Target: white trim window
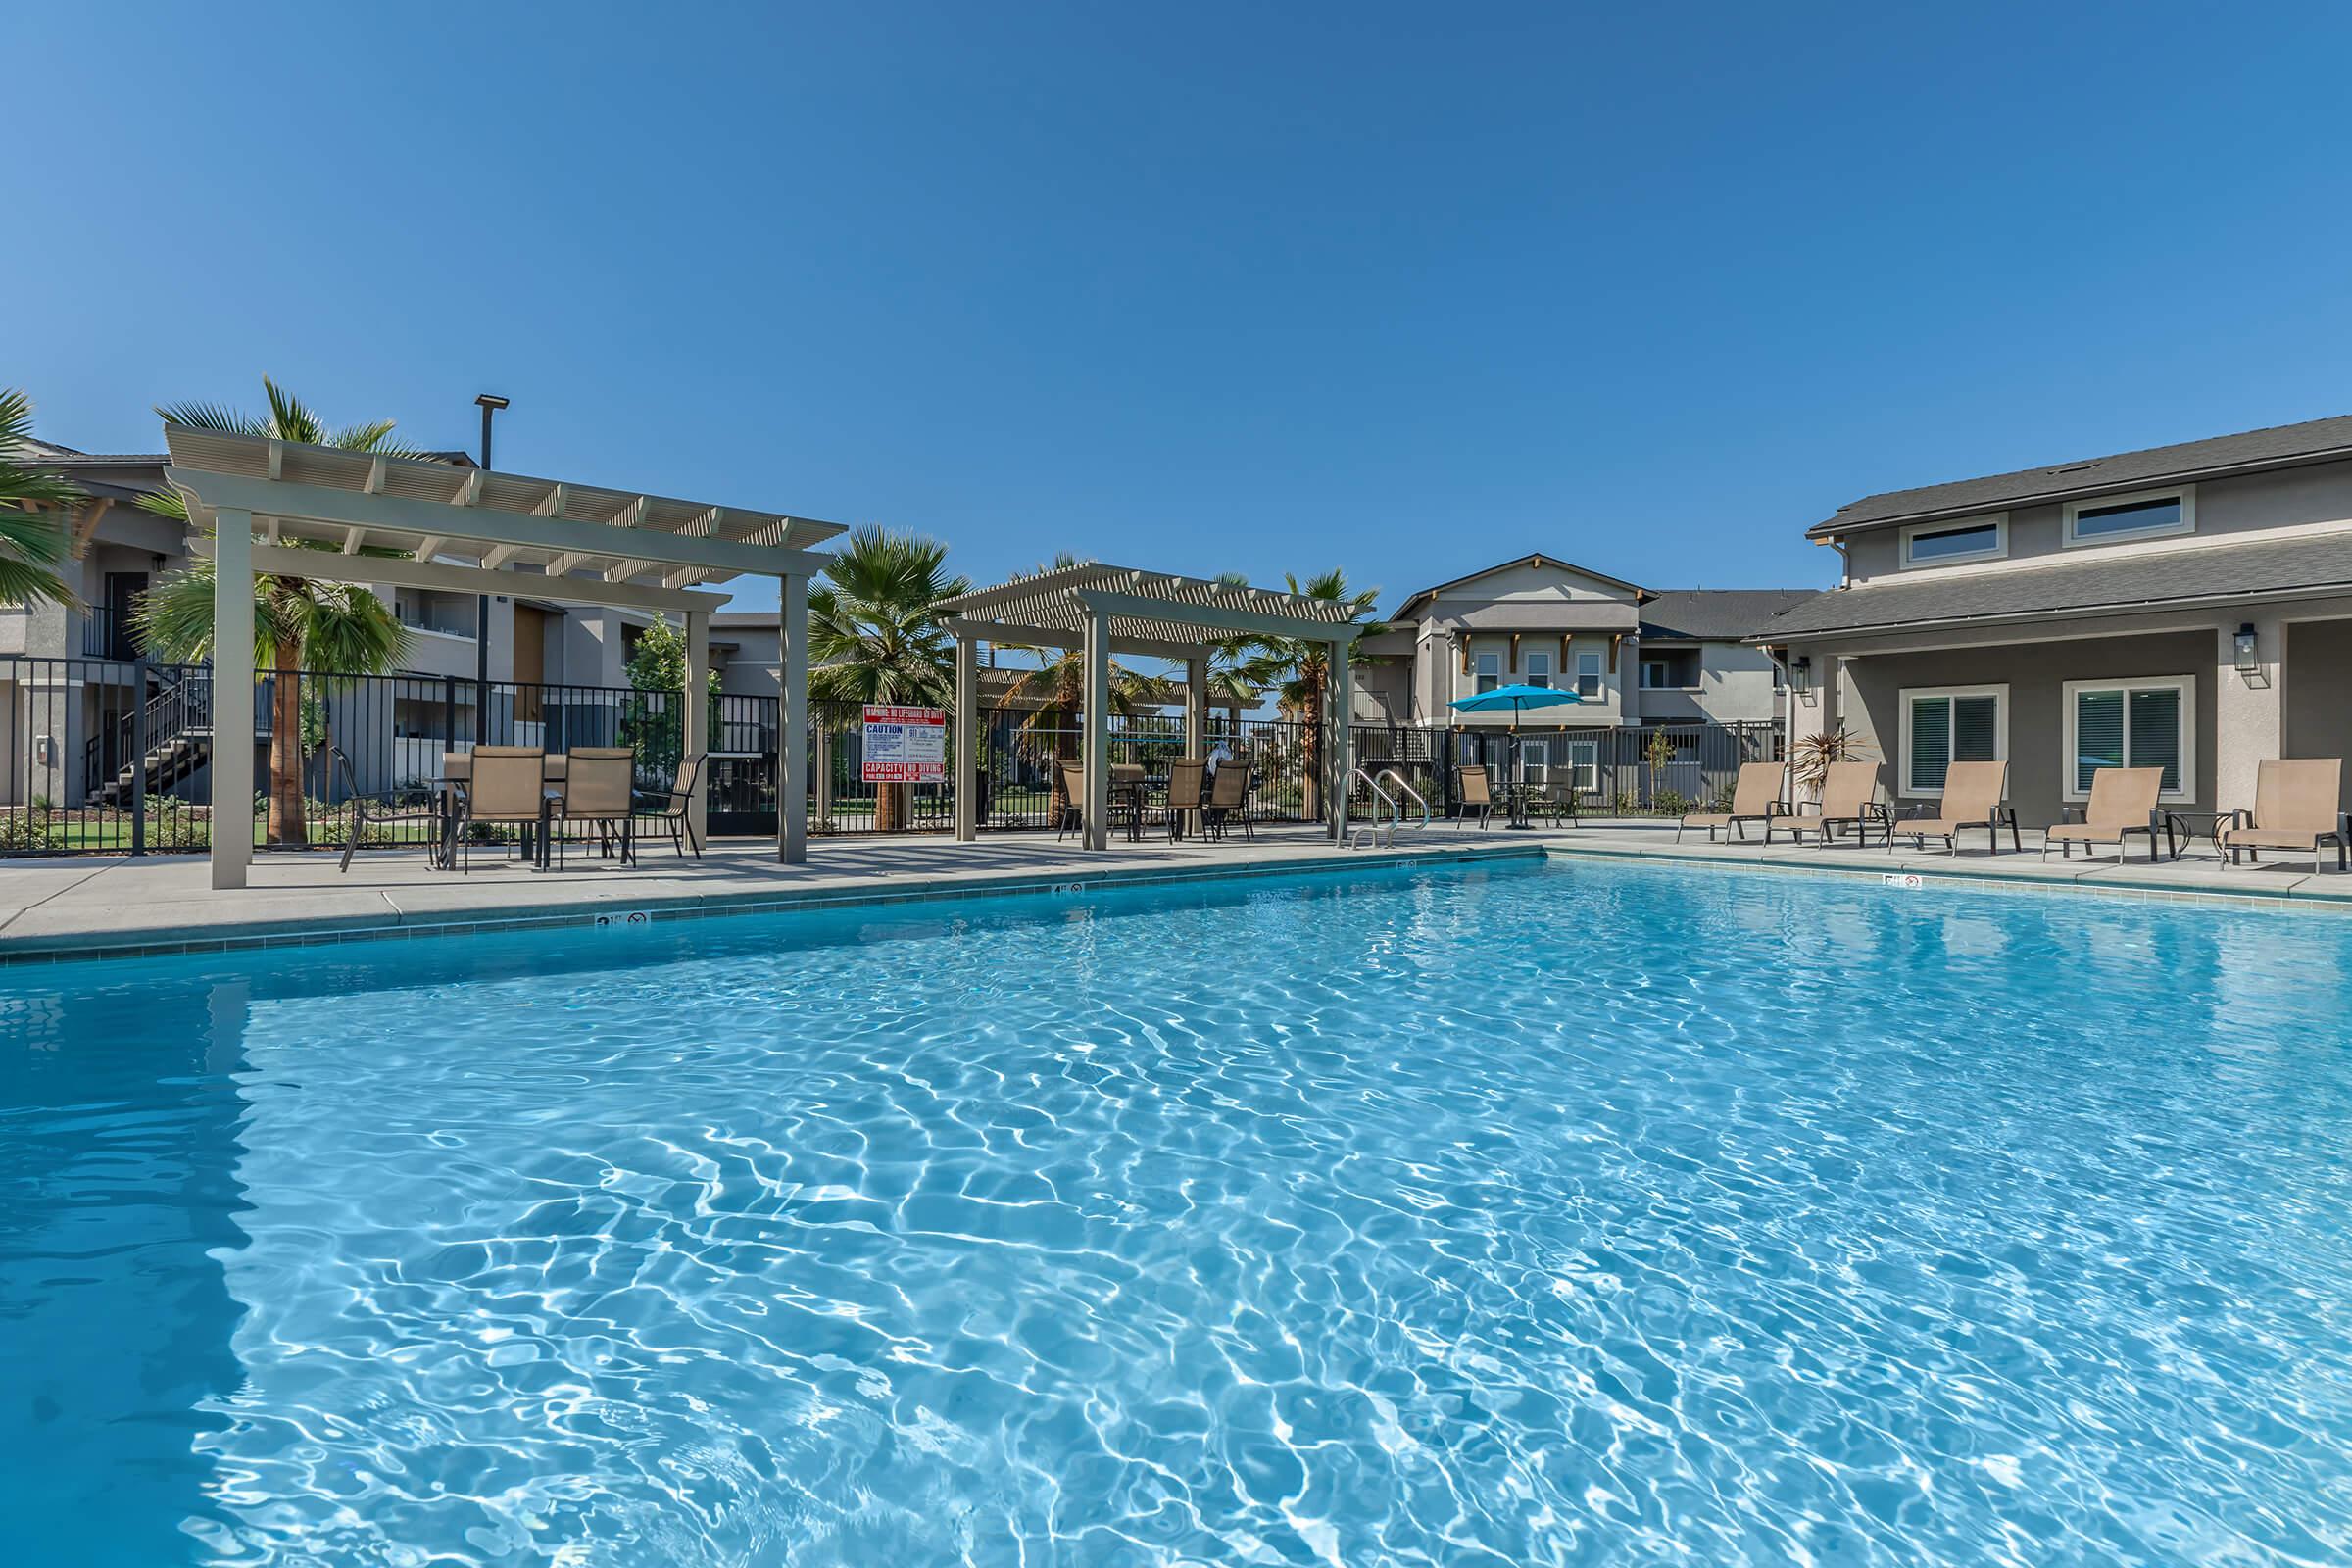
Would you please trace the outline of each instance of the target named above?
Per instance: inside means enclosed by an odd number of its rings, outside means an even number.
[[[1966,562],[1998,560],[2007,557],[2007,513],[1996,513],[1910,525],[1901,530],[1899,564],[1903,569],[1937,566]]]
[[[1501,655],[1497,652],[1478,652],[1473,655],[1474,682],[1474,691],[1481,694],[1496,690],[1501,685]]]
[[[1639,683],[1642,690],[1659,690],[1672,688],[1671,666],[1668,662],[1661,660],[1644,660],[1641,662]]]
[[[1524,766],[1533,771],[1547,770],[1550,764],[1550,750],[1551,738],[1546,736],[1528,736],[1521,739],[1521,760]]]
[[[2007,685],[1905,689],[1900,692],[1901,794],[1910,797],[1940,798],[1949,763],[1964,760],[1998,760],[2007,759],[2008,690]]]
[[[2195,532],[2195,487],[2186,487],[2072,502],[2065,504],[2063,542],[2068,547],[2182,535]]]
[[[1597,768],[1598,741],[1592,739],[1570,739],[1565,742],[1566,759],[1572,786],[1580,791],[1590,792],[1597,789]]]
[[[1586,700],[1598,699],[1602,694],[1602,656],[1596,652],[1579,652],[1577,656],[1576,691],[1579,697]]]
[[[2134,680],[2087,680],[2064,682],[2063,757],[2068,760],[2062,798],[2070,802],[2087,801],[2097,769],[2110,766],[2156,766],[2165,769],[2161,800],[2182,802],[2194,798],[2196,711],[2195,677],[2181,675]]]
[[[1527,685],[1547,689],[1552,685],[1552,653],[1530,651],[1524,655],[1524,678]]]

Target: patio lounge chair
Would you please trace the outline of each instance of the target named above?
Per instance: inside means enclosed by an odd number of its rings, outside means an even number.
[[[457,843],[464,849],[464,869],[470,871],[471,830],[475,824],[503,824],[537,830],[537,859],[544,864],[549,812],[544,774],[545,753],[538,747],[477,746],[471,751],[471,777],[466,781],[459,805],[456,825]]]
[[[2261,849],[2307,851],[2313,855],[2313,872],[2321,871],[2321,846],[2332,844],[2339,872],[2347,868],[2346,821],[2339,811],[2342,764],[2340,759],[2267,759],[2259,761],[2256,800],[2250,821],[2220,826],[2215,841],[2227,853],[2229,863],[2236,866],[2241,850],[2257,864]]]
[[[568,752],[566,770],[559,800],[551,809],[551,830],[572,822],[585,822],[596,826],[601,852],[609,858],[617,836],[622,863],[633,863],[634,750],[628,747],[575,747]]]
[[[1998,854],[1998,834],[2005,825],[2011,835],[2013,851],[2022,853],[2016,809],[2001,803],[2006,787],[2006,761],[1994,760],[1948,762],[1938,816],[1893,820],[1886,838],[1889,854],[1897,837],[1910,839],[1915,849],[1924,850],[1927,838],[1942,837],[1950,854],[1958,855],[1957,837],[1963,829],[1983,829],[1988,833],[1987,854]]]
[[[1800,845],[1811,834],[1824,849],[1836,843],[1841,830],[1850,830],[1857,844],[1866,848],[1872,828],[1885,832],[1891,817],[1887,807],[1877,800],[1879,764],[1868,760],[1843,760],[1830,763],[1822,783],[1821,800],[1811,813],[1800,808],[1779,822]]]
[[[347,873],[355,854],[370,829],[397,824],[417,824],[425,830],[417,841],[429,849],[437,866],[441,851],[442,812],[430,788],[420,787],[363,794],[357,785],[355,769],[348,755],[338,746],[329,749],[332,764],[344,796],[352,808],[352,820],[338,869]]]
[[[1200,813],[1205,806],[1205,760],[1200,758],[1179,758],[1171,760],[1164,809],[1170,840],[1182,838],[1186,815]]]
[[[1483,830],[1489,826],[1495,806],[1488,772],[1484,764],[1457,768],[1457,791],[1455,805],[1455,818],[1458,828],[1475,813]]]
[[[1238,760],[1230,760],[1220,765],[1210,782],[1206,819],[1211,833],[1220,838],[1237,822],[1242,826],[1245,836],[1253,840],[1254,835],[1248,801],[1250,770],[1248,764]]]
[[[638,792],[633,811],[634,817],[663,825],[672,841],[674,851],[681,859],[690,847],[696,858],[701,859],[701,844],[694,831],[690,811],[692,796],[705,761],[705,754],[694,754],[682,762],[668,791],[664,793]]]
[[[1693,812],[1685,814],[1677,824],[1677,843],[1686,829],[1704,826],[1712,843],[1719,831],[1731,833],[1744,841],[1744,824],[1754,821],[1763,825],[1763,843],[1770,844],[1774,819],[1789,814],[1789,809],[1782,795],[1786,769],[1783,763],[1766,761],[1741,764],[1737,777],[1730,808],[1727,812]]]
[[[2163,768],[2111,766],[2095,769],[2086,806],[2064,808],[2071,820],[2047,828],[2041,853],[2044,858],[2052,845],[2061,846],[2063,858],[2071,858],[2074,846],[2082,844],[2087,854],[2094,845],[2114,844],[2120,861],[2125,858],[2127,837],[2135,833],[2148,837],[2150,863],[2156,860],[2157,807],[2162,788]],[[2169,817],[2164,825],[2168,846],[2177,856],[2178,847]]]

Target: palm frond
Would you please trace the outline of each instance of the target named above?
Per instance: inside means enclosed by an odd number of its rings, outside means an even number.
[[[219,403],[193,401],[154,406],[154,411],[166,423],[218,432],[259,436],[270,434],[268,422]]]

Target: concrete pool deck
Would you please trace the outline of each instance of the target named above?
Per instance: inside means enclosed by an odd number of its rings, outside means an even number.
[[[577,924],[638,912],[668,918],[824,905],[984,895],[1110,882],[1254,875],[1396,861],[1555,856],[1705,865],[1722,864],[1880,877],[1890,874],[1981,884],[2352,912],[2352,876],[2275,859],[2230,871],[2206,847],[2178,862],[2040,859],[2036,835],[2027,833],[2025,854],[1939,853],[1709,842],[1649,821],[1614,820],[1526,833],[1438,825],[1402,832],[1393,850],[1337,852],[1311,828],[1264,829],[1255,840],[1122,842],[1097,854],[1042,833],[996,836],[962,846],[944,836],[816,839],[805,866],[781,866],[763,841],[720,841],[699,862],[652,850],[631,869],[575,855],[564,868],[539,875],[513,861],[479,857],[469,876],[433,871],[416,849],[364,851],[346,874],[327,852],[258,855],[248,889],[215,892],[201,856],[0,860],[0,963]]]

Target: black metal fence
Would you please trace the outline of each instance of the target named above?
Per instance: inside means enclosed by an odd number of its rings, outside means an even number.
[[[677,692],[418,675],[334,676],[303,672],[283,709],[272,673],[256,679],[256,795],[270,796],[274,729],[290,719],[299,765],[299,823],[282,802],[276,823],[256,828],[263,847],[341,847],[353,829],[355,795],[423,800],[442,771],[443,755],[481,743],[540,746],[551,751],[616,745],[634,748],[641,789],[666,790],[683,755],[683,704]],[[139,661],[0,657],[0,855],[185,852],[209,847],[213,731],[210,669]],[[1627,730],[1592,728],[1525,732],[1516,765],[1505,734],[1356,727],[1354,754],[1367,773],[1396,769],[1441,816],[1451,810],[1460,765],[1484,762],[1503,777],[1520,764],[1531,781],[1577,789],[1585,813],[1672,813],[1727,798],[1740,763],[1779,756],[1778,726],[1759,723]],[[880,786],[863,781],[861,710],[856,704],[810,704],[809,828],[815,834],[944,831],[953,824],[953,794],[945,783]],[[1058,808],[1057,761],[1080,756],[1083,732],[1063,715],[996,710],[987,714],[973,764],[987,831],[1052,828]],[[776,698],[728,695],[710,700],[710,824],[715,836],[776,832]],[[1261,821],[1305,823],[1324,814],[1311,773],[1315,748],[1304,724],[1283,718],[1234,718],[1215,712],[1207,722],[1209,742],[1251,770],[1250,811]],[[1181,717],[1142,712],[1110,717],[1110,760],[1158,773],[1185,749]],[[420,822],[375,826],[371,838],[424,837]],[[1351,814],[1368,814],[1372,796],[1359,780],[1348,791]]]

